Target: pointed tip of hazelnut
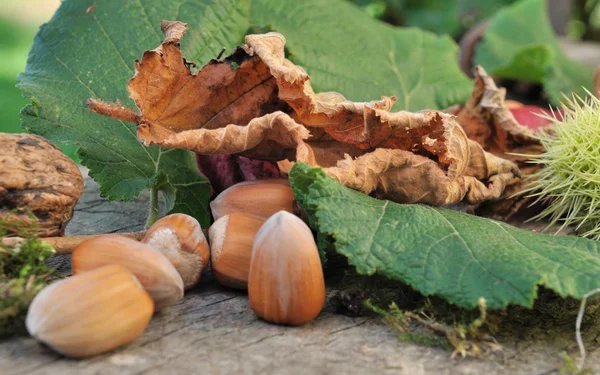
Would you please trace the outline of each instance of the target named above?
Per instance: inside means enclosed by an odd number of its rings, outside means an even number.
[[[260,229],[256,237],[269,235],[269,234],[283,230],[294,232],[291,234],[300,239],[304,238],[313,240],[313,235],[310,229],[298,216],[286,211],[279,211],[271,216]]]

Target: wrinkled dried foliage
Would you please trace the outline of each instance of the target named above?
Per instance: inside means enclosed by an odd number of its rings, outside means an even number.
[[[478,66],[475,70],[475,81],[472,97],[456,114],[459,121],[469,138],[479,143],[486,151],[515,163],[524,175],[530,175],[540,168],[540,164],[532,164],[527,162],[530,158],[522,155],[535,155],[543,152],[543,148],[535,136],[535,132],[519,124],[505,103],[506,89],[497,87],[492,78],[488,76],[484,69]],[[533,183],[532,181],[519,181],[507,187],[505,193],[507,197],[517,196],[497,202],[487,203],[478,208],[478,213],[498,219],[505,220],[526,206],[530,201],[527,197],[516,195],[523,189],[523,185]]]
[[[74,207],[83,192],[83,178],[76,164],[53,145],[43,138],[35,135],[25,134],[10,134],[0,133],[0,217],[9,217],[16,221],[31,222],[28,212],[14,211],[18,209],[25,209],[32,212],[37,219],[38,231],[38,236],[44,237],[61,235],[71,218]]]
[[[389,112],[396,98],[386,97],[370,102],[351,102],[336,92],[314,93],[306,71],[284,57],[285,38],[277,33],[246,36],[246,44],[221,61],[212,60],[194,75],[190,70],[190,64],[183,58],[178,43],[187,28],[182,22],[162,22],[165,41],[155,50],[145,52],[141,61],[136,61],[136,75],[129,81],[128,89],[142,115],[117,104],[110,104],[92,99],[87,103],[93,111],[138,124],[138,137],[147,145],[186,149],[201,154],[234,154],[267,161],[299,161],[324,168],[326,173],[351,188],[399,202],[418,202],[440,206],[465,200],[472,204],[501,197],[506,187],[520,182],[520,171],[514,163],[484,151],[478,143],[470,140],[454,116],[439,111],[405,112]]]

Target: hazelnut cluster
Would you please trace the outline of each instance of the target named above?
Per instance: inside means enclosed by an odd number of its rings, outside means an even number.
[[[118,234],[101,235],[82,242],[73,250],[72,265],[74,276],[54,283],[40,292],[31,304],[26,321],[29,333],[58,352],[71,357],[79,358],[106,352],[134,340],[144,332],[154,312],[179,302],[184,297],[184,292],[198,283],[204,270],[212,258],[212,270],[217,281],[227,287],[247,289],[251,307],[256,314],[266,321],[280,324],[301,325],[313,319],[320,313],[325,301],[325,283],[319,255],[311,230],[302,220],[293,214],[293,193],[287,180],[276,179],[239,183],[222,192],[210,205],[216,222],[208,230],[211,248],[197,220],[185,214],[173,214],[158,220],[139,242]]]

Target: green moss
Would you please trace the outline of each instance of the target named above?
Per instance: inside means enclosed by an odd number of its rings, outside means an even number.
[[[6,218],[0,218],[0,238],[7,233],[17,233],[25,239],[14,247],[2,246],[0,243],[0,338],[18,334],[25,334],[24,322],[28,307],[35,296],[41,290],[51,281],[59,277],[57,273],[45,264],[45,260],[54,254],[54,249],[32,236],[36,231],[36,224],[26,225],[22,222]]]
[[[550,290],[542,288],[538,290],[536,301],[532,309],[512,305],[503,310],[489,310],[482,307],[478,309],[461,309],[439,298],[423,296],[408,285],[379,276],[362,276],[343,266],[343,259],[330,255],[329,262],[326,270],[327,284],[341,291],[330,300],[340,300],[344,302],[341,307],[334,305],[339,312],[347,314],[348,307],[353,307],[351,312],[359,311],[362,315],[372,313],[382,316],[384,321],[397,330],[399,339],[424,346],[441,348],[451,351],[455,351],[456,355],[483,356],[494,355],[500,347],[496,340],[501,343],[512,340],[516,337],[525,341],[544,341],[558,348],[575,347],[574,333],[575,322],[581,301],[573,298],[563,298]],[[583,321],[583,337],[587,350],[591,351],[600,346],[600,342],[593,339],[600,334],[600,298],[588,301]],[[367,308],[362,311],[356,307],[360,298]],[[556,357],[562,355],[557,349]]]
[[[398,339],[402,341],[408,342],[427,347],[438,347],[444,350],[448,351],[452,351],[453,347],[448,342],[445,338],[433,336],[429,334],[422,333],[408,332],[398,334]]]
[[[572,357],[566,353],[562,353],[563,365],[559,369],[559,375],[593,375],[594,373],[592,369],[586,368],[580,370],[575,363]]]

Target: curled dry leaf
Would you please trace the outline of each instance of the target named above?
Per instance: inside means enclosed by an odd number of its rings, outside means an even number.
[[[475,71],[475,81],[472,96],[463,108],[458,111],[457,116],[459,122],[469,137],[479,143],[487,150],[497,154],[511,151],[517,146],[521,145],[540,144],[535,138],[534,132],[518,123],[510,110],[505,103],[506,89],[498,88],[492,79],[481,66],[476,66]]]
[[[129,83],[128,88],[142,115],[130,110],[123,112],[120,104],[110,104],[92,99],[87,103],[93,111],[137,123],[138,137],[147,145],[186,149],[201,154],[241,155],[260,160],[301,162],[323,167],[326,173],[349,187],[395,201],[444,205],[465,200],[471,204],[501,197],[505,188],[520,182],[520,171],[514,163],[486,152],[479,144],[469,139],[454,116],[437,111],[409,112],[388,112],[396,100],[392,96],[369,102],[353,102],[336,92],[314,93],[306,70],[286,59],[284,54],[285,38],[277,33],[246,36],[246,44],[221,61],[213,60],[197,72],[192,73],[180,50],[178,42],[183,35],[184,24],[163,21],[164,42],[154,50],[145,52],[141,61],[136,61],[136,73]]]
[[[475,81],[472,96],[463,108],[459,109],[456,113],[458,121],[462,126],[469,138],[476,141],[487,151],[499,157],[505,158],[515,163],[525,176],[534,173],[540,166],[536,164],[528,163],[529,157],[523,155],[536,155],[543,152],[543,148],[534,134],[542,128],[533,129],[520,125],[510,107],[515,105],[505,102],[506,89],[497,87],[493,80],[482,67],[478,66],[475,69]],[[517,194],[523,189],[523,185],[531,182],[518,181],[507,188],[504,194],[513,198],[497,202],[487,203],[478,208],[479,213],[499,219],[507,219],[524,207],[530,200],[523,196],[512,197]]]

